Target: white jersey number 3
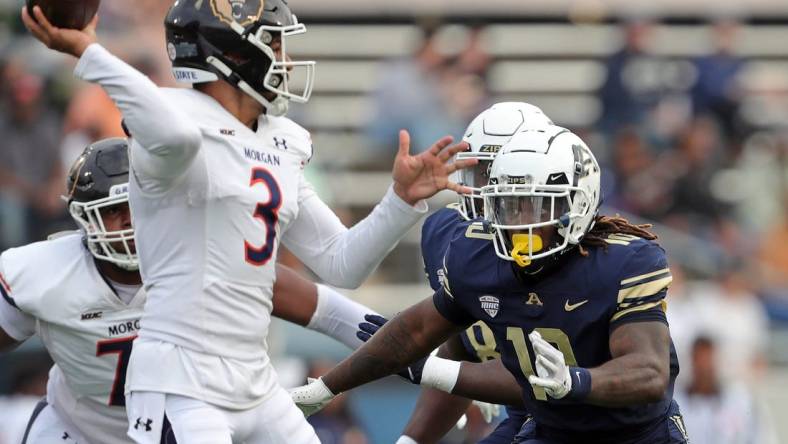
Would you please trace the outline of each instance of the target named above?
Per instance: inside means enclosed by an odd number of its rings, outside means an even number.
[[[270,199],[264,203],[258,203],[253,214],[254,217],[259,219],[265,224],[266,230],[266,240],[262,247],[255,247],[245,240],[245,258],[248,263],[254,266],[263,266],[270,260],[274,252],[276,236],[276,225],[278,221],[278,212],[282,203],[282,198],[280,188],[276,180],[270,172],[264,168],[258,167],[252,170],[250,182],[250,187],[260,184],[268,188]]]

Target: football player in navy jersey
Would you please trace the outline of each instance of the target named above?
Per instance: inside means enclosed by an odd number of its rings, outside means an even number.
[[[523,102],[502,102],[492,106],[478,115],[467,128],[463,140],[470,145],[469,151],[457,154],[457,160],[478,159],[477,164],[464,170],[459,171],[455,181],[470,188],[470,194],[460,194],[458,202],[441,209],[426,219],[422,229],[421,248],[426,274],[432,289],[437,292],[442,286],[443,272],[443,258],[453,237],[466,235],[490,238],[480,221],[469,225],[462,222],[482,216],[483,202],[480,189],[488,183],[490,167],[501,147],[510,141],[513,135],[527,128],[538,128],[554,124],[538,107]],[[435,443],[452,428],[471,403],[470,399],[453,395],[425,387],[406,427],[396,444],[424,444]],[[483,321],[479,321],[458,335],[453,337],[438,349],[437,356],[457,361],[482,362],[500,357],[492,331]],[[498,425],[493,433],[480,442],[483,444],[510,444],[528,414],[522,407],[507,406],[507,418]],[[372,316],[359,326],[366,332],[360,333],[360,339],[367,339],[385,322],[383,318]],[[483,414],[488,422],[497,406],[482,405]]]
[[[665,315],[667,289],[672,279],[664,252],[646,226],[635,226],[618,217],[598,216],[600,167],[584,142],[568,130],[556,127],[519,132],[502,150],[491,166],[490,184],[482,189],[487,230],[454,237],[443,259],[442,287],[430,298],[402,312],[377,333],[369,342],[323,377],[290,393],[307,415],[320,408],[336,394],[391,373],[424,356],[450,336],[477,321],[483,321],[492,331],[502,358],[482,364],[460,363],[435,357],[427,358],[419,379],[421,384],[484,401],[524,405],[530,414],[514,442],[531,444],[596,443],[686,443],[687,439],[677,403],[673,401],[672,392],[678,366]]]

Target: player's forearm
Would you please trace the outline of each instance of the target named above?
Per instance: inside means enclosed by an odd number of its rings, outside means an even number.
[[[460,329],[442,318],[435,309],[431,299],[427,299],[396,316],[375,334],[368,342],[324,376],[323,381],[332,392],[337,394],[395,373],[428,354],[451,335]]]
[[[609,346],[613,359],[598,367],[589,370],[591,379],[591,389],[584,402],[598,405],[614,407],[657,402],[664,397],[670,378],[670,337],[667,325],[661,322],[632,322],[616,328],[610,335]]]
[[[496,359],[482,363],[462,362],[457,382],[452,391],[453,394],[480,401],[496,404],[520,406],[522,402],[522,390],[513,375],[505,368],[500,360]]]
[[[662,364],[652,357],[642,354],[630,354],[612,360],[599,367],[590,370],[591,376],[591,390],[585,402],[597,405],[610,407],[627,406],[657,402],[661,400],[665,395],[669,377],[668,373]]]
[[[331,210],[317,198],[310,198],[304,205],[309,207],[300,209],[304,214],[299,216],[299,222],[308,222],[314,226],[304,223],[295,225],[288,234],[295,234],[298,230],[320,233],[320,237],[314,241],[320,244],[319,251],[311,252],[315,245],[288,245],[320,278],[330,285],[342,288],[356,288],[361,285],[409,230],[426,212],[426,204],[420,207],[412,207],[404,202],[389,189],[386,195],[367,217],[349,229],[342,225]],[[291,237],[296,240],[296,236]]]
[[[125,122],[135,140],[148,151],[157,155],[168,155],[183,161],[190,159],[200,146],[201,134],[198,127],[188,120],[188,111],[174,109],[164,98],[161,91],[150,79],[97,44],[93,44],[84,52],[75,70],[75,75],[84,80],[100,84],[110,96],[121,111]]]

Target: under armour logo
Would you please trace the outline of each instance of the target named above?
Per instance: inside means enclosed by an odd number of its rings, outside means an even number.
[[[65,441],[66,440],[70,439],[71,438],[69,434],[66,432],[64,432],[64,434],[61,439]]]
[[[273,137],[273,138],[276,148],[286,150],[288,150],[287,141],[287,140],[283,138],[281,139],[277,137]]]
[[[152,419],[148,419],[143,423],[141,418],[137,418],[136,420],[136,424],[134,425],[134,429],[137,430],[141,427],[144,427],[146,432],[148,432],[152,430],[152,429],[151,425],[153,424],[153,420]]]

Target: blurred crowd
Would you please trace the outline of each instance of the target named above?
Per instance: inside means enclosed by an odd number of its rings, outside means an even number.
[[[771,415],[752,389],[770,369],[770,358],[788,364],[788,351],[774,359],[770,346],[774,334],[788,329],[788,132],[759,125],[745,118],[741,75],[748,62],[733,51],[740,27],[733,19],[713,23],[714,52],[685,60],[687,69],[675,69],[675,62],[650,51],[653,23],[634,21],[621,25],[623,46],[605,57],[606,78],[596,94],[602,110],[593,126],[572,129],[585,136],[604,167],[604,211],[621,213],[638,221],[654,221],[672,260],[675,280],[670,296],[669,317],[683,372],[676,389],[693,443],[775,443]],[[122,134],[118,112],[100,88],[75,83],[69,74],[74,62],[54,56],[24,38],[14,1],[0,4],[0,250],[45,238],[48,233],[73,227],[62,201],[65,171],[85,145],[93,140]],[[423,38],[411,56],[389,60],[371,97],[373,114],[363,132],[369,142],[387,159],[393,156],[390,146],[400,128],[410,129],[415,147],[426,147],[445,133],[459,137],[473,116],[501,97],[493,96],[489,83],[494,57],[485,50],[482,25],[463,28],[461,38],[447,38],[436,22],[424,26]],[[106,2],[102,10],[102,27],[133,30],[134,39],[111,41],[113,50],[160,84],[170,84],[161,26],[149,16],[163,16],[167,2],[136,0],[132,9],[126,2]],[[369,442],[345,400],[311,419],[325,443],[362,443]],[[13,389],[17,396],[0,398],[0,411],[11,411],[12,403],[30,404],[30,395],[41,395],[42,386],[9,381],[0,377],[0,391]],[[11,442],[8,429],[1,429],[0,444]],[[447,443],[473,439],[462,434]]]

